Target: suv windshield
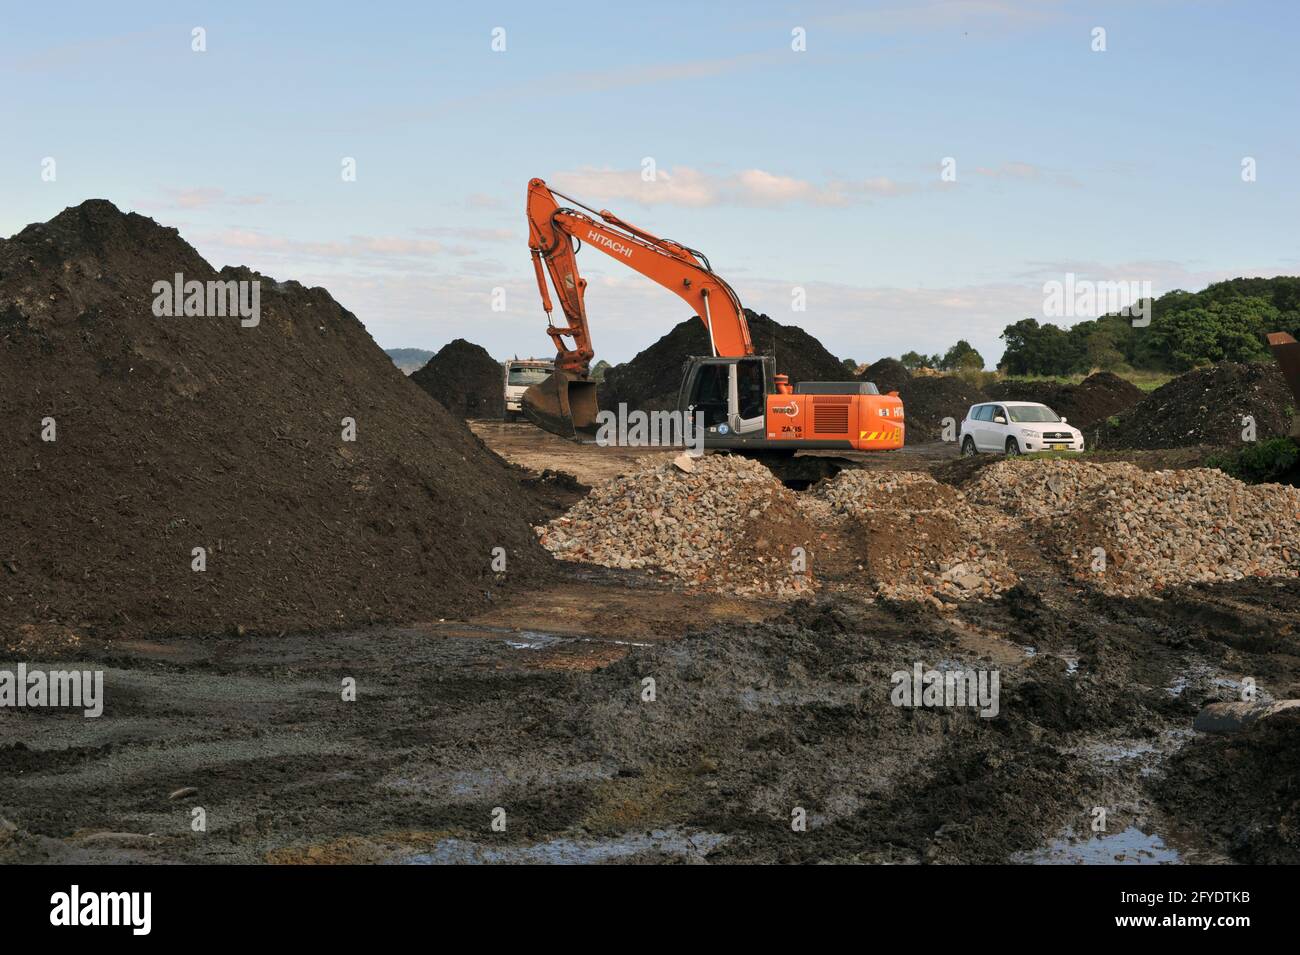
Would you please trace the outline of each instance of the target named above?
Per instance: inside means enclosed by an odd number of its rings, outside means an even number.
[[[540,383],[552,373],[549,369],[536,367],[511,367],[509,371],[508,384],[514,386],[529,386]]]
[[[1008,410],[1011,421],[1019,423],[1040,422],[1059,422],[1060,418],[1055,412],[1045,406],[1010,406]]]

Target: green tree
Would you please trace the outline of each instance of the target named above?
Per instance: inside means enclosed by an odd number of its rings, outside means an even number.
[[[1182,308],[1166,314],[1151,324],[1148,351],[1160,356],[1169,370],[1182,371],[1196,366],[1225,360],[1243,362],[1265,360],[1268,356],[1263,334],[1280,320],[1278,310],[1265,299],[1252,297],[1214,302],[1208,305]]]
[[[927,357],[915,351],[909,351],[902,354],[899,360],[909,371],[914,371],[919,368],[927,366],[928,361]]]
[[[974,370],[982,370],[984,366],[984,361],[981,355],[964,339],[959,341],[947,351],[940,361],[938,367],[945,371]]]

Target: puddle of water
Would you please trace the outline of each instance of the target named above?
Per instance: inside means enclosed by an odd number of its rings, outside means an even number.
[[[647,833],[626,835],[604,840],[567,838],[563,837],[532,845],[516,846],[486,846],[478,843],[452,838],[442,840],[429,852],[412,856],[402,861],[406,864],[427,865],[456,864],[595,864],[611,861],[649,851],[672,856],[703,855],[727,840],[727,836],[714,833],[687,833],[676,830],[654,830]]]
[[[1070,832],[1041,848],[1013,856],[1011,861],[1020,864],[1053,865],[1086,864],[1136,865],[1181,864],[1182,860],[1178,852],[1165,844],[1160,836],[1144,833],[1135,827],[1129,827],[1121,832],[1102,836],[1095,836],[1085,842],[1077,842]]]
[[[550,634],[531,631],[520,631],[516,637],[505,639],[506,645],[514,649],[527,650],[541,650],[571,640]]]
[[[636,641],[583,636],[570,636],[530,630],[516,630],[512,628],[480,624],[457,623],[453,626],[439,627],[438,631],[451,636],[464,637],[499,637],[510,649],[530,651],[541,650],[568,643],[590,643],[637,647],[649,647],[650,643]]]

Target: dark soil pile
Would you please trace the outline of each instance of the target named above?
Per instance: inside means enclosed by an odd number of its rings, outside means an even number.
[[[1202,736],[1172,758],[1169,770],[1156,792],[1169,811],[1189,827],[1199,829],[1220,842],[1235,861],[1245,864],[1295,864],[1300,855],[1300,712],[1290,710],[1257,722],[1239,733],[1226,736]]]
[[[503,367],[482,347],[462,339],[455,339],[442,348],[423,367],[411,374],[411,379],[454,414],[469,418],[500,418],[504,415]]]
[[[1257,440],[1288,435],[1294,398],[1275,363],[1243,364],[1226,362],[1188,372],[1150,393],[1115,425],[1105,427],[1097,437],[1096,446],[1111,448],[1164,448],[1200,445],[1241,445],[1244,415],[1254,417]]]
[[[979,386],[958,376],[918,376],[913,378],[901,389],[900,396],[903,403],[906,423],[905,440],[908,444],[937,441],[942,439],[943,418],[952,417],[958,426],[971,405],[988,399]]]
[[[905,366],[897,359],[885,357],[867,367],[862,374],[858,376],[861,380],[874,383],[882,394],[892,391],[902,391],[910,381],[912,376]]]
[[[527,524],[533,505],[506,468],[461,422],[405,379],[356,318],[321,289],[277,281],[239,267],[215,272],[175,230],[93,199],[0,242],[0,415],[8,425],[0,438],[0,630],[11,635],[72,628],[93,634],[283,630],[448,616],[478,606],[501,585],[535,577],[546,559]],[[260,324],[244,328],[237,317],[154,317],[152,285],[179,274],[188,280],[261,281]],[[505,547],[510,559],[505,578],[491,571],[492,548]],[[53,418],[57,440],[42,441],[42,420]],[[191,569],[197,547],[206,548],[206,571]],[[355,441],[343,441],[344,418],[355,419]]]
[[[1085,430],[1103,424],[1112,416],[1125,414],[1144,398],[1143,392],[1130,382],[1110,372],[1096,372],[1077,385],[1060,383],[1048,380],[1036,381],[1014,380],[997,382],[989,386],[986,391],[990,399],[1030,401],[1046,404],[1076,427]]]
[[[684,363],[691,356],[709,355],[711,350],[707,329],[700,319],[694,317],[679,324],[653,345],[639,353],[632,361],[612,367],[607,372],[599,393],[601,407],[613,410],[622,402],[630,409],[651,410],[670,410],[676,407]],[[796,326],[781,325],[768,317],[746,309],[746,317],[756,353],[776,356],[776,372],[788,375],[792,384],[802,381],[848,380],[852,377],[841,362],[828,352],[815,338]]]

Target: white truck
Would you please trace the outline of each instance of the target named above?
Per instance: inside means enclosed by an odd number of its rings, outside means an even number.
[[[525,390],[532,385],[540,383],[550,376],[554,370],[553,360],[531,358],[525,359],[514,358],[504,363],[504,397],[505,401],[504,420],[508,422],[516,421],[522,413],[521,399]]]

